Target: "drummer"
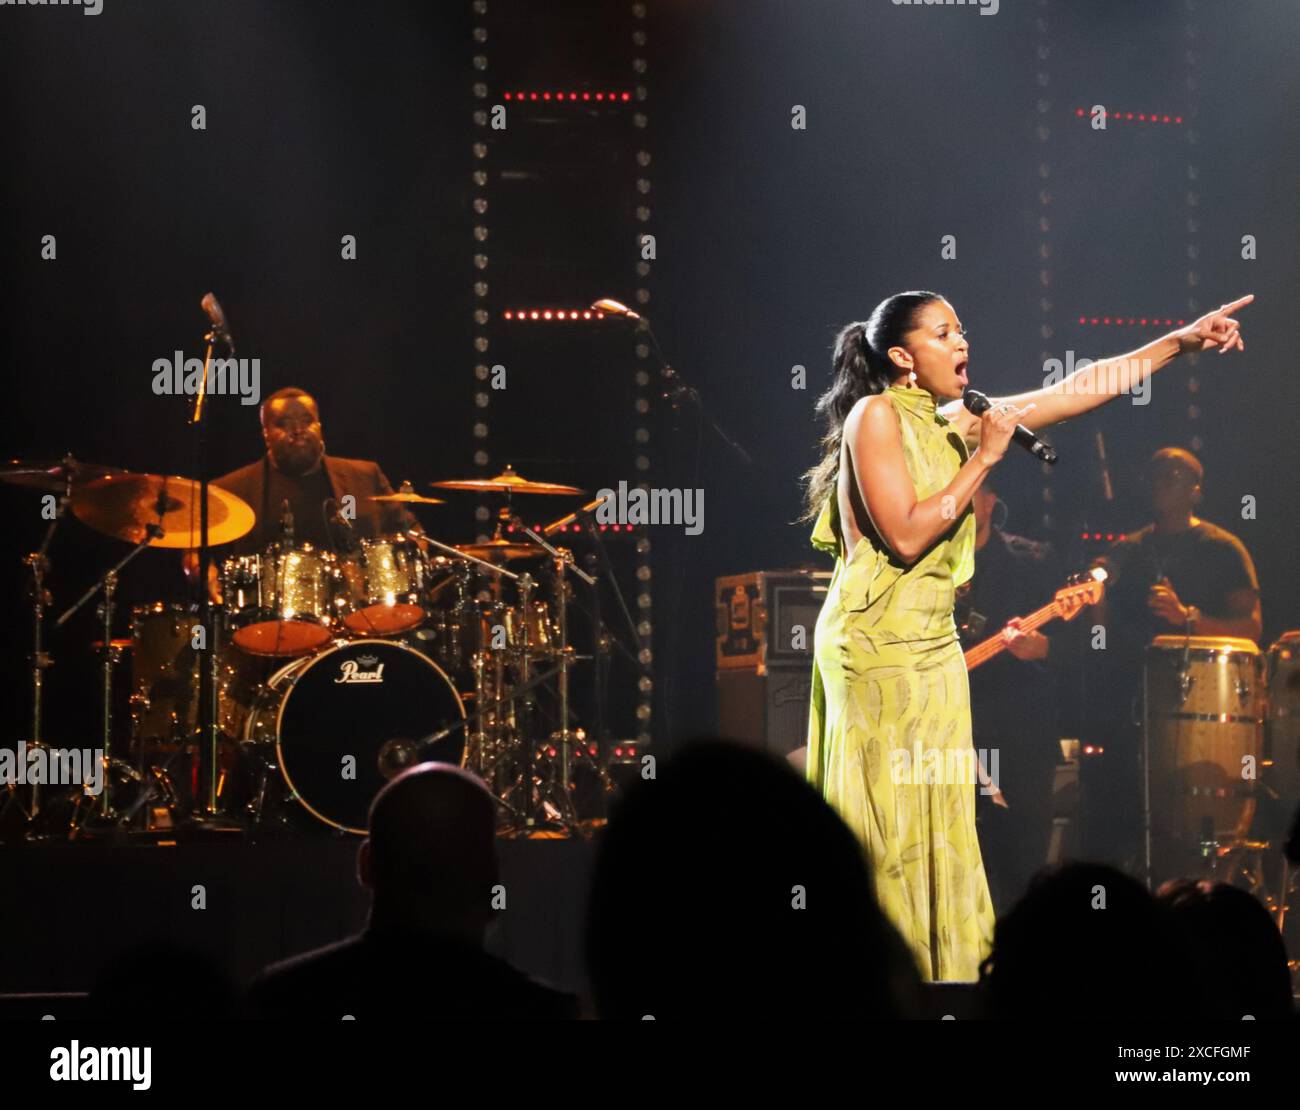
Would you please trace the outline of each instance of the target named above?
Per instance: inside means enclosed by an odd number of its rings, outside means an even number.
[[[255,527],[222,555],[256,553],[291,536],[295,545],[310,544],[322,550],[348,549],[357,539],[419,529],[419,525],[402,505],[372,501],[373,496],[393,493],[392,487],[377,462],[327,456],[317,401],[301,388],[287,387],[266,397],[260,410],[262,432],[268,451],[259,459],[211,482],[241,498],[254,509]],[[198,559],[192,550],[184,556],[185,573],[191,578],[197,573]],[[215,590],[216,566],[209,567],[209,580]]]

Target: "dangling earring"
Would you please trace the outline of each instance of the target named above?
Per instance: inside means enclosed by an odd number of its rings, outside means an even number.
[[[908,379],[910,384],[915,384],[917,378],[916,373],[913,369],[908,375]]]

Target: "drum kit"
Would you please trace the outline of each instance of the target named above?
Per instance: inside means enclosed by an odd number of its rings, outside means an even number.
[[[218,559],[209,644],[198,606],[157,601],[130,609],[128,638],[113,639],[115,595],[120,570],[146,546],[190,550],[198,546],[199,482],[88,465],[69,458],[55,462],[13,462],[0,466],[0,481],[43,492],[56,505],[39,549],[24,560],[31,586],[33,710],[28,748],[42,747],[43,674],[52,662],[44,648],[50,540],[67,509],[83,525],[135,546],[56,621],[59,627],[96,596],[102,636],[97,642],[103,787],[90,797],[82,784],[7,786],[0,797],[4,826],[30,839],[80,839],[105,834],[175,835],[187,822],[208,820],[200,779],[212,775],[223,830],[253,834],[303,827],[364,835],[369,804],[384,783],[405,768],[430,759],[450,762],[476,772],[496,795],[505,835],[585,833],[600,822],[604,796],[610,789],[600,696],[591,732],[575,727],[570,703],[573,667],[595,659],[598,677],[614,639],[599,622],[598,579],[576,565],[571,552],[546,538],[599,507],[599,499],[537,531],[527,527],[512,512],[513,497],[581,496],[577,487],[528,480],[509,467],[496,477],[435,481],[438,491],[469,491],[501,498],[495,536],[483,542],[452,545],[420,530],[355,539],[333,552],[284,537],[260,551]],[[208,487],[209,546],[231,543],[253,530],[255,514],[241,499],[213,485]],[[576,579],[592,590],[593,655],[578,655],[570,641],[569,615]],[[213,673],[216,744],[207,757],[199,692],[202,667]],[[409,509],[445,503],[404,486],[370,500]],[[549,571],[540,580],[516,565]],[[583,796],[575,789],[580,776],[591,789]],[[588,795],[595,813],[579,811]]]

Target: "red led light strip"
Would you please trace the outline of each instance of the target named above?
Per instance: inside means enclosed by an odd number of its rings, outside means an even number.
[[[555,309],[522,309],[504,311],[503,316],[505,320],[510,320],[528,322],[537,321],[541,322],[562,321],[603,320],[605,313],[588,309],[581,310]]]
[[[633,532],[636,526],[629,524],[598,524],[597,529],[602,532],[620,532],[629,533]],[[576,523],[557,529],[561,532],[583,532],[583,526]],[[514,525],[510,525],[505,528],[506,533],[513,533],[523,529],[517,529]],[[534,531],[541,532],[545,526],[539,523],[533,526]]]
[[[1185,319],[1163,318],[1157,316],[1147,317],[1130,317],[1116,316],[1093,317],[1079,316],[1078,323],[1085,326],[1158,326],[1162,324],[1166,326],[1184,326]]]
[[[1107,111],[1106,116],[1107,122],[1128,121],[1182,125],[1184,117],[1177,115],[1173,116],[1159,113],[1142,113]],[[1076,117],[1082,118],[1091,114],[1089,110],[1084,108],[1076,108]]]
[[[633,94],[629,91],[616,92],[612,91],[591,92],[587,91],[525,91],[502,92],[502,98],[507,101],[550,102],[596,102],[609,103],[630,102]]]

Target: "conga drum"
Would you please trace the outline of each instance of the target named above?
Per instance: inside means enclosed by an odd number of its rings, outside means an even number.
[[[1150,875],[1153,885],[1171,878],[1207,876],[1221,853],[1247,837],[1255,811],[1266,697],[1265,657],[1251,640],[1230,637],[1161,635],[1147,647],[1145,663],[1145,786],[1150,835]]]

